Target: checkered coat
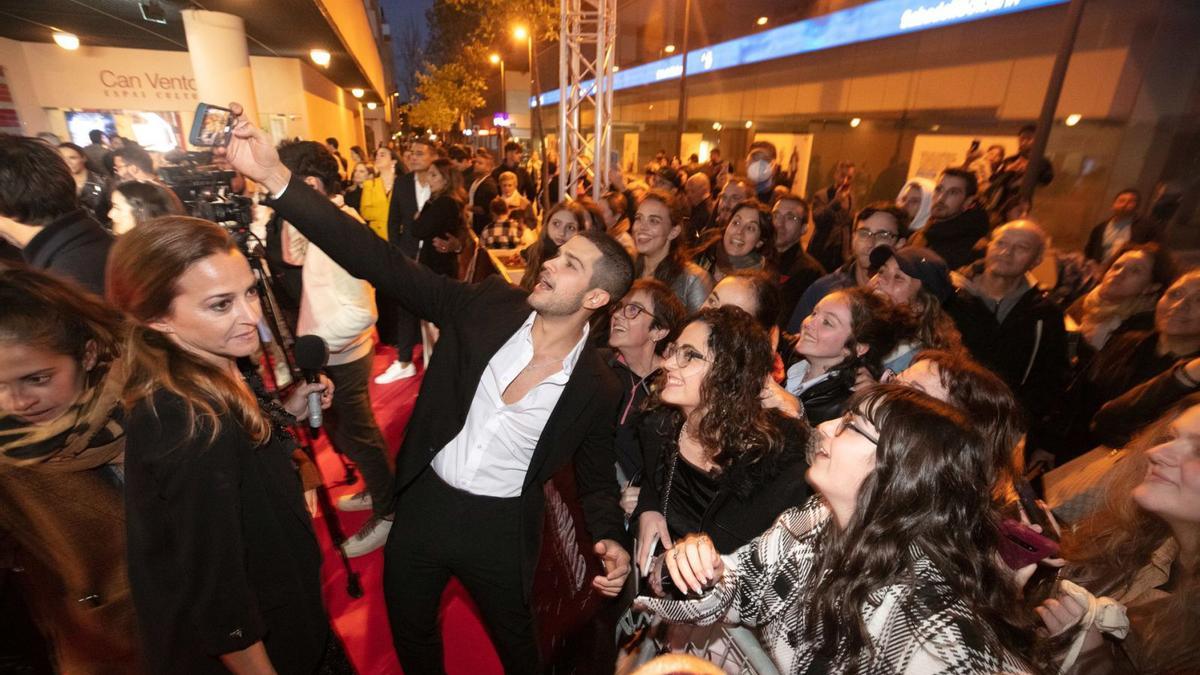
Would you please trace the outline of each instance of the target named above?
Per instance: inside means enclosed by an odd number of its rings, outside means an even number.
[[[816,539],[830,523],[830,512],[816,496],[805,507],[786,510],[766,533],[724,558],[725,573],[715,587],[696,600],[640,599],[642,605],[670,622],[708,625],[719,621],[757,627],[763,644],[782,673],[858,673],[864,675],[912,675],[951,674],[974,675],[986,673],[1025,674],[1027,668],[1011,655],[995,653],[983,640],[981,629],[962,600],[956,597],[929,559],[913,548],[912,579],[876,589],[861,609],[874,649],[853,655],[842,644],[831,661],[816,653],[806,638],[805,612],[798,611],[812,580]]]

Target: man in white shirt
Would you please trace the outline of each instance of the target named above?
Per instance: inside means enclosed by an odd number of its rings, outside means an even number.
[[[534,634],[532,602],[533,576],[541,548],[547,505],[546,492],[557,472],[573,466],[577,500],[594,547],[591,552],[604,566],[590,581],[593,590],[613,598],[620,590],[630,569],[614,471],[613,433],[621,394],[619,382],[586,337],[589,318],[625,293],[633,278],[633,264],[622,246],[602,232],[583,232],[570,239],[544,267],[531,294],[493,277],[474,285],[454,281],[420,266],[396,246],[370,233],[340,226],[349,218],[295,177],[279,161],[267,135],[242,118],[225,153],[232,165],[267,188],[279,213],[350,272],[441,328],[441,338],[422,385],[397,463],[396,517],[385,551],[384,582],[393,639],[403,670],[410,675],[444,672],[438,610],[446,581],[455,575],[478,603],[507,673],[539,672],[543,665]],[[575,547],[553,548],[584,572],[588,562]],[[587,576],[576,576],[582,590]]]
[[[302,267],[303,285],[297,328],[297,335],[317,335],[327,343],[330,354],[326,372],[334,384],[331,424],[333,446],[355,463],[366,485],[366,490],[338,499],[337,508],[347,511],[373,510],[375,516],[342,545],[350,557],[360,556],[382,546],[391,527],[393,492],[390,453],[373,414],[368,383],[374,360],[374,327],[377,317],[374,290],[368,282],[355,278],[289,224],[282,228],[282,251],[285,262]],[[285,144],[279,150],[281,161],[295,174],[361,224],[361,217],[341,200],[338,161],[324,145],[310,141]]]

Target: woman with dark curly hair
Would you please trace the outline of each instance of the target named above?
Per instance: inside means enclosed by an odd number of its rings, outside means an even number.
[[[697,248],[696,263],[710,274],[715,282],[736,271],[745,270],[762,270],[774,276],[778,265],[778,257],[775,241],[775,226],[769,210],[756,199],[751,198],[740,203],[736,206],[729,220],[723,228],[707,236]]]
[[[760,533],[785,509],[802,504],[811,493],[803,480],[806,447],[812,430],[802,421],[764,407],[759,398],[773,361],[766,334],[749,314],[734,306],[702,310],[665,351],[659,390],[650,404],[661,406],[644,418],[641,429],[645,472],[636,512],[639,534],[636,561],[644,564],[659,539],[669,549],[673,540],[689,532],[708,532],[721,552],[730,552]]]
[[[896,346],[898,335],[907,332],[908,315],[898,309],[888,298],[864,288],[853,288],[834,292],[822,298],[802,324],[800,332],[783,343],[787,373],[785,388],[802,401],[810,424],[816,425],[841,416],[862,369],[872,378],[879,379],[883,370],[883,360]]]
[[[1047,671],[1031,613],[1015,603],[1016,587],[998,555],[999,519],[987,488],[995,474],[992,452],[962,413],[918,391],[895,385],[878,385],[855,395],[845,416],[821,425],[806,478],[818,494],[803,507],[787,510],[769,530],[733,554],[722,556],[709,533],[688,535],[662,557],[675,587],[700,594],[691,600],[643,599],[638,603],[673,623],[708,624],[723,622],[756,627],[781,673],[1014,673]]]

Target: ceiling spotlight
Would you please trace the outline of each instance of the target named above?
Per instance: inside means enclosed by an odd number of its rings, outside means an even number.
[[[62,48],[68,50],[75,50],[79,48],[80,44],[80,40],[76,34],[62,31],[55,31],[52,36],[55,43]]]
[[[862,122],[861,118],[855,117],[850,120],[849,125],[854,128],[857,128]]]
[[[932,131],[936,132],[940,130],[940,124],[935,124],[930,127],[931,131]]]
[[[766,25],[769,21],[768,17],[764,16],[760,16],[756,21],[756,25],[761,26]]]
[[[361,98],[364,94],[364,90],[361,88],[352,88],[351,91],[352,95],[356,98]]]
[[[664,52],[668,54],[674,53],[676,49],[675,45],[671,44],[669,44],[664,47]]]
[[[371,101],[366,104],[366,107],[370,110],[375,110],[377,106],[377,102]]]
[[[713,130],[720,131],[723,127],[723,125],[719,122],[714,122],[712,126]]]
[[[753,121],[749,120],[748,119],[745,123],[745,128],[749,129],[753,127]]]
[[[310,58],[316,65],[327,68],[331,61],[331,54],[327,50],[321,49],[312,49],[310,52]]]
[[[1080,114],[1076,113],[1067,116],[1064,121],[1067,127],[1071,127],[1075,126],[1081,121],[1082,117]]]
[[[148,0],[139,3],[141,14],[145,21],[157,23],[166,25],[167,21],[166,13],[160,3],[154,0]]]

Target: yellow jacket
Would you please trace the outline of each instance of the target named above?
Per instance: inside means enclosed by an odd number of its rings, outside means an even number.
[[[386,240],[388,236],[388,220],[390,201],[390,194],[386,191],[382,178],[374,178],[364,182],[362,186],[362,193],[359,212],[370,227],[378,236]]]

